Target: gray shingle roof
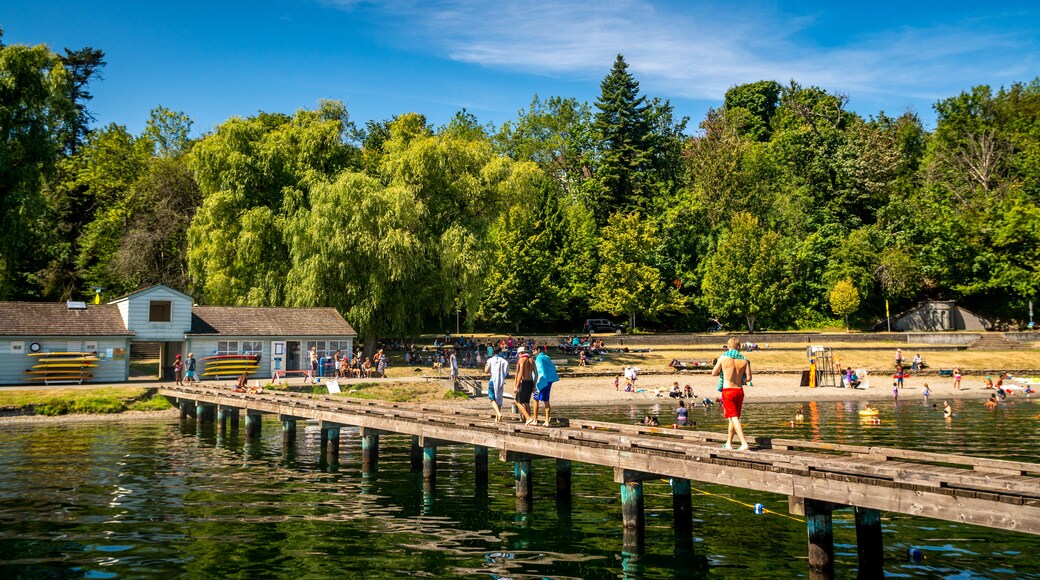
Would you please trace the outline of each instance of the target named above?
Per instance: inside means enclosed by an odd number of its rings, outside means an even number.
[[[347,335],[356,336],[356,332],[334,308],[278,308],[207,306],[195,306],[192,310],[192,324],[190,335],[256,336],[312,336]]]
[[[116,306],[108,304],[88,304],[85,310],[70,310],[65,303],[0,302],[0,336],[133,336],[133,332],[127,330]]]

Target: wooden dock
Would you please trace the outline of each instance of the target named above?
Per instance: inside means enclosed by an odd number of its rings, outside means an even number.
[[[1040,535],[1040,464],[896,449],[819,443],[784,439],[759,439],[751,451],[724,450],[720,444],[725,438],[716,433],[580,420],[563,421],[559,427],[524,426],[514,420],[495,423],[488,412],[423,405],[383,403],[329,396],[274,393],[247,394],[202,387],[162,387],[159,393],[177,400],[183,416],[197,414],[199,422],[218,420],[218,429],[225,429],[229,419],[235,429],[240,409],[246,413],[246,437],[257,436],[262,414],[279,415],[286,445],[293,444],[297,420],[320,420],[323,447],[331,460],[338,456],[340,426],[353,426],[361,428],[363,470],[377,462],[379,434],[411,434],[413,467],[422,466],[425,482],[432,486],[436,477],[436,448],[447,445],[474,445],[477,477],[487,477],[487,450],[497,448],[503,461],[515,461],[517,505],[522,510],[532,497],[531,460],[556,459],[557,497],[569,502],[571,461],[611,467],[621,488],[623,521],[626,530],[643,530],[642,480],[671,479],[677,529],[689,530],[691,480],[789,496],[791,513],[806,516],[811,578],[834,577],[831,511],[843,508],[855,509],[860,577],[883,577],[883,553],[880,512],[893,512]]]

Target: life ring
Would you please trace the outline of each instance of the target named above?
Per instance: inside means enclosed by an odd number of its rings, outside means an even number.
[[[860,416],[868,417],[877,416],[880,410],[871,408],[872,409],[863,409],[858,411]]]

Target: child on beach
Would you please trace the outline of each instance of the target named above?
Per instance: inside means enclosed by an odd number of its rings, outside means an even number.
[[[959,367],[956,367],[953,374],[954,382],[954,389],[959,391],[962,377],[961,371]]]
[[[924,392],[923,392],[926,403],[930,395],[930,391],[929,388],[928,383],[924,383],[923,388],[924,388]]]

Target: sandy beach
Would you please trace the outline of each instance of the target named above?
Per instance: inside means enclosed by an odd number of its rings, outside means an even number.
[[[564,378],[552,389],[552,402],[561,407],[572,405],[614,404],[620,401],[647,402],[656,398],[654,389],[662,390],[661,398],[668,400],[667,392],[673,381],[678,381],[681,388],[690,383],[697,400],[707,397],[718,398],[717,379],[706,375],[676,375],[663,374],[638,377],[637,388],[645,392],[629,392],[616,391],[612,377]],[[745,400],[749,402],[801,402],[806,401],[859,400],[864,401],[889,399],[893,397],[891,376],[871,376],[869,389],[853,389],[826,387],[812,388],[798,386],[800,376],[789,373],[755,373],[752,387],[745,388]],[[985,376],[964,375],[960,390],[954,390],[952,378],[930,376],[906,378],[899,394],[900,399],[922,399],[925,382],[929,387],[932,400],[940,401],[944,398],[986,398],[996,391],[986,389],[983,383]],[[1027,397],[1019,389],[1014,396]]]

